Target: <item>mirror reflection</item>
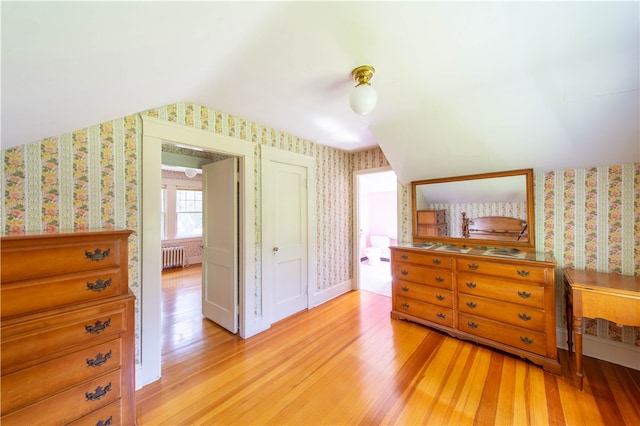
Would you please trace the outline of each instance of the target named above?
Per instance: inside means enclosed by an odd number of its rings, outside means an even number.
[[[452,178],[413,182],[413,203],[415,215],[414,238],[448,242],[453,239],[475,240],[489,242],[500,242],[532,245],[532,222],[533,217],[532,206],[532,170],[522,170]]]

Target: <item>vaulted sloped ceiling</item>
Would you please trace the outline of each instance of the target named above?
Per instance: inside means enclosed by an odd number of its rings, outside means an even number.
[[[1,2],[2,25],[2,148],[18,145],[175,102],[192,102],[326,145],[354,152],[379,144],[401,181],[520,168],[555,170],[640,161],[639,108],[640,47],[638,2],[122,2]],[[351,69],[369,63],[377,69],[372,83],[378,93],[378,105],[372,115],[361,117],[349,110],[348,97],[352,86]]]

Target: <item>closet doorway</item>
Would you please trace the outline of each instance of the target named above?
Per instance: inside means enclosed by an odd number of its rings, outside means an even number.
[[[397,243],[398,234],[398,189],[397,177],[389,167],[362,171],[354,173],[356,227],[355,246],[355,257],[357,284],[359,290],[372,292],[386,296],[391,298],[391,280],[390,253],[389,246]]]

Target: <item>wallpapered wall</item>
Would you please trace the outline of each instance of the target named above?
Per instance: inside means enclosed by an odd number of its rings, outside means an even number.
[[[139,115],[135,114],[51,138],[4,150],[1,166],[3,202],[1,227],[4,231],[78,229],[112,226],[131,229],[129,275],[131,288],[138,296],[139,240],[140,219],[139,162],[142,132]],[[538,249],[553,251],[559,264],[638,275],[640,261],[640,183],[638,163],[535,174],[537,231]],[[317,173],[318,290],[330,288],[352,278],[352,171],[389,166],[380,149],[349,153],[324,146],[248,121],[191,103],[179,103],[143,112],[150,116],[264,145],[315,157]],[[588,322],[587,333],[640,346],[640,331],[599,320]],[[410,241],[411,218],[409,190],[405,185],[399,192],[401,243]]]
[[[139,253],[140,207],[139,168],[142,132],[140,114],[135,114],[3,151],[1,191],[4,195],[1,226],[4,232],[51,230],[66,230],[108,227],[133,229],[129,242],[129,283],[133,292],[139,297]],[[264,145],[315,157],[317,178],[318,290],[326,289],[348,280],[352,277],[351,215],[352,171],[389,165],[379,148],[354,154],[325,146],[220,112],[189,103],[178,103],[140,113],[184,125]],[[138,297],[137,308],[136,335],[138,351],[140,338],[140,306]],[[256,161],[256,182],[260,182],[260,161]]]

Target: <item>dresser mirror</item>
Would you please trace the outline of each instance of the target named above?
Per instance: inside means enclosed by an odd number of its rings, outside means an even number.
[[[449,244],[472,247],[481,246],[503,248],[513,248],[525,251],[535,251],[535,234],[533,190],[533,169],[508,171],[416,181],[411,183],[413,239],[415,245],[436,244]]]

